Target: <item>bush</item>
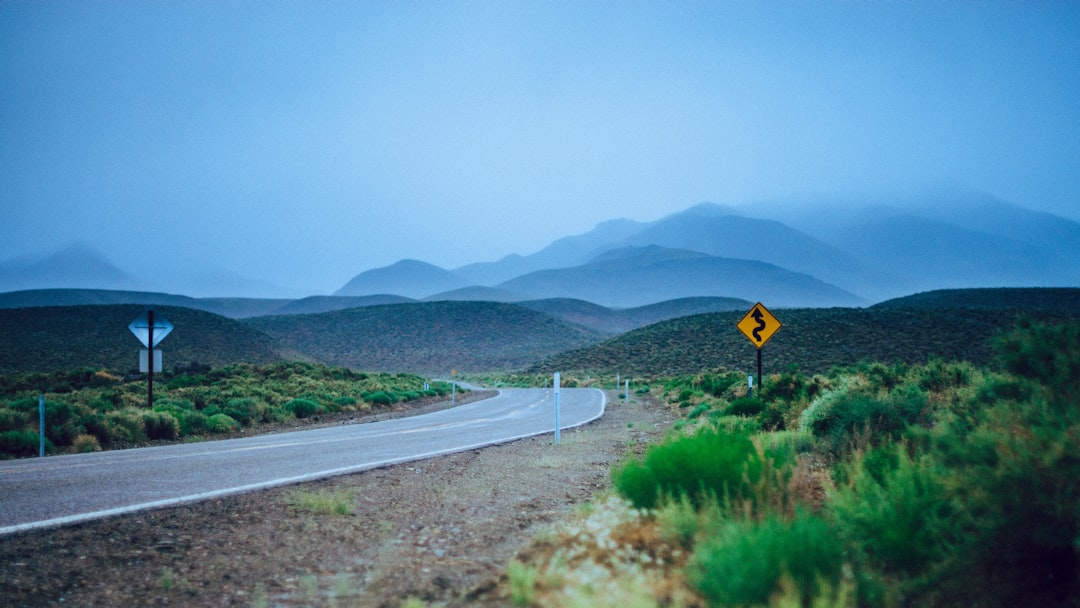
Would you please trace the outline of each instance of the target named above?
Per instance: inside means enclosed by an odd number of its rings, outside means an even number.
[[[3,407],[0,411],[0,432],[16,430],[23,430],[29,423],[29,417],[22,412],[16,411]]]
[[[727,409],[726,414],[734,416],[744,416],[749,417],[756,416],[763,411],[764,406],[761,400],[754,398],[744,397],[732,401]]]
[[[705,428],[694,435],[680,438],[650,448],[642,461],[633,460],[613,470],[613,480],[617,490],[638,508],[652,508],[665,498],[677,499],[686,495],[698,507],[711,497],[732,500],[752,500],[751,488],[760,476],[762,465],[757,451],[747,435]]]
[[[378,391],[362,395],[363,400],[374,405],[378,405],[387,406],[391,405],[397,401],[393,395],[385,391]]]
[[[254,399],[250,398],[234,398],[228,400],[223,408],[221,408],[221,413],[227,414],[242,426],[248,426],[261,420],[265,407]]]
[[[180,426],[178,420],[170,413],[159,411],[143,411],[142,416],[147,438],[151,440],[169,440],[176,439],[180,433]]]
[[[745,606],[769,605],[771,597],[779,591],[783,582],[788,579],[796,589],[802,605],[808,606],[824,589],[839,589],[841,580],[844,553],[835,533],[826,521],[816,516],[800,513],[791,521],[775,515],[769,516],[760,522],[737,520],[724,523],[714,535],[696,547],[688,567],[689,580],[712,605]]]
[[[72,444],[73,451],[76,453],[88,453],[101,451],[101,446],[97,438],[93,435],[87,434],[77,436]]]
[[[240,427],[239,423],[226,414],[222,413],[212,415],[208,418],[207,423],[210,431],[216,433],[227,433],[235,431]]]
[[[121,410],[113,411],[106,414],[106,420],[115,438],[120,440],[137,443],[146,440],[145,426],[142,419],[141,410],[133,407],[128,407]]]
[[[306,399],[294,399],[285,404],[285,409],[293,414],[297,418],[306,418],[320,413],[325,410],[321,405],[313,401]]]
[[[935,471],[929,459],[912,460],[904,447],[896,445],[871,451],[864,457],[856,458],[851,468],[849,485],[838,490],[830,502],[830,509],[845,539],[874,570],[892,574],[917,575],[943,557],[948,547],[958,540],[953,536],[958,530],[957,513],[942,476]]]
[[[927,394],[914,386],[906,385],[897,388],[883,398],[868,395],[861,391],[845,388],[826,393],[813,402],[800,418],[800,429],[824,438],[834,454],[843,454],[854,448],[859,441],[871,445],[880,445],[887,441],[897,439],[907,426],[918,422],[929,403]]]
[[[40,439],[37,432],[28,430],[0,432],[0,454],[9,457],[27,457],[39,455]],[[47,453],[52,453],[55,449],[51,441],[46,437],[45,445]]]
[[[86,432],[81,423],[81,414],[76,407],[69,403],[52,399],[45,399],[45,414],[46,436],[57,445],[71,445],[75,437]]]

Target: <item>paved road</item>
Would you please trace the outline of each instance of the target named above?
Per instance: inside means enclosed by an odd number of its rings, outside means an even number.
[[[495,397],[420,416],[368,423],[221,441],[0,462],[0,535],[29,529],[61,525],[96,518],[322,478],[471,449],[554,431],[554,397],[550,389],[507,389]],[[607,398],[597,389],[560,389],[560,428],[579,426],[602,416]]]

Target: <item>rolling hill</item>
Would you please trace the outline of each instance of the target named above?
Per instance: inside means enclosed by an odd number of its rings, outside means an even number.
[[[780,372],[795,364],[803,372],[821,373],[831,368],[866,361],[917,363],[936,358],[986,364],[993,360],[992,342],[998,332],[1010,329],[1022,315],[1037,321],[1049,323],[1080,319],[1080,289],[1046,291],[1042,290],[1013,289],[1007,290],[975,290],[972,300],[960,292],[942,292],[901,299],[870,308],[773,309],[783,326],[762,350],[764,373]],[[734,327],[744,313],[736,311],[683,317],[657,323],[578,350],[555,355],[529,368],[533,372],[578,370],[595,373],[617,373],[651,377],[670,374],[691,374],[717,367],[751,371],[756,363],[755,347]]]
[[[147,308],[141,305],[98,305],[8,309],[0,310],[0,374],[82,369],[107,370],[122,374],[137,370],[141,344],[128,329],[128,325]],[[173,369],[194,363],[217,366],[238,362],[263,363],[282,359],[286,355],[274,339],[237,321],[204,311],[170,306],[156,306],[154,312],[172,323],[175,330],[158,346],[162,351],[165,369]]]
[[[60,288],[27,290],[0,293],[0,309],[33,307],[126,304],[138,304],[144,306],[170,306],[197,309],[232,318],[242,318],[270,314],[289,304],[292,300],[280,299],[236,298],[193,298],[186,296],[156,292],[142,291],[87,289],[67,289]]]
[[[429,373],[435,375],[448,375],[453,370],[468,372],[517,369],[554,353],[598,342],[602,337],[599,333],[520,306],[502,303],[442,301],[438,302],[372,306],[311,315],[274,316],[250,319],[245,322],[249,327],[273,337],[286,347],[326,363],[373,371]]]

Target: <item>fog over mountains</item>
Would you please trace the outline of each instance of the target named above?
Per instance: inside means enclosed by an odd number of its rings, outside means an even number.
[[[1030,210],[984,196],[952,194],[914,205],[810,203],[732,207],[703,203],[652,222],[612,219],[585,233],[564,237],[532,255],[510,255],[493,262],[480,262],[449,270],[414,259],[360,272],[333,294],[339,296],[392,295],[415,299],[522,301],[549,298],[576,298],[611,307],[633,307],[682,297],[715,296],[759,300],[778,307],[857,306],[931,289],[978,287],[1080,287],[1080,223],[1059,216]],[[0,261],[0,291],[48,288],[136,289],[145,284],[84,246],[75,245],[44,259]],[[238,278],[219,277],[221,295],[244,296],[251,287]]]

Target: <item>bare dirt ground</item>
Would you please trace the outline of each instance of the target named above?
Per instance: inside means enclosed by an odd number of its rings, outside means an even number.
[[[666,407],[641,394],[625,404],[610,393],[606,416],[579,429],[564,432],[558,447],[550,434],[492,447],[315,482],[53,529],[0,537],[0,606],[399,606],[409,598],[440,606],[500,606],[508,604],[499,582],[511,558],[537,534],[610,485],[610,466],[666,434],[675,416]]]

